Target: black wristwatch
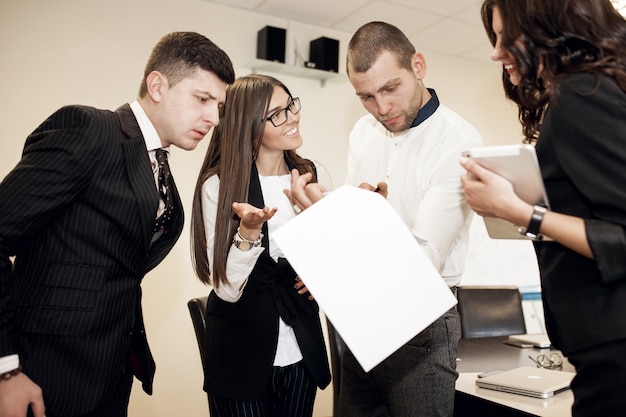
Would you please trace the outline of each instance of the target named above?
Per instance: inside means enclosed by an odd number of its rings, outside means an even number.
[[[526,230],[522,230],[521,233],[526,237],[535,240],[540,240],[544,237],[539,233],[542,222],[545,214],[548,210],[546,207],[535,205],[531,219]]]

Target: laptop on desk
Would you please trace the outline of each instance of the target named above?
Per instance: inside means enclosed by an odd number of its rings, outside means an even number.
[[[538,398],[549,398],[568,389],[575,374],[571,372],[560,371],[533,367],[520,367],[493,375],[477,378],[475,382],[476,386],[493,390]]]
[[[548,336],[544,332],[539,334],[527,334],[511,335],[506,339],[504,343],[511,345],[525,348],[527,347],[542,348],[540,349],[549,348],[552,346],[551,342]]]

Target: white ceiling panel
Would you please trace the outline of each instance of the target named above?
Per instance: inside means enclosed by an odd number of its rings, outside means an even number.
[[[253,10],[265,1],[263,0],[204,0],[210,3],[215,3],[237,8],[241,8],[246,9]]]
[[[464,22],[451,19],[446,19],[423,30],[410,34],[409,37],[417,48],[421,46],[438,52],[443,54],[456,56],[488,43],[484,30],[479,27]]]
[[[483,28],[480,11],[481,9],[482,1],[478,1],[473,3],[473,4],[459,12],[451,15],[452,18],[464,21],[471,24],[474,24],[482,28]]]
[[[394,3],[437,14],[443,16],[449,16],[461,11],[475,4],[481,4],[483,0],[439,0],[435,1],[431,0],[389,0],[390,3]]]
[[[261,13],[277,16],[280,16],[299,21],[327,27],[332,27],[335,22],[367,4],[370,0],[352,0],[348,1],[338,0],[267,0],[254,9]]]
[[[365,23],[376,20],[389,22],[402,30],[406,34],[413,33],[418,30],[425,28],[437,22],[443,20],[441,16],[411,8],[383,1],[375,1],[354,11],[348,17],[332,26],[336,29],[352,33]]]
[[[386,21],[400,27],[415,44],[417,48],[422,48],[439,53],[482,62],[488,61],[490,53],[485,54],[485,50],[490,48],[480,18],[480,8],[482,0],[299,0],[204,0],[204,1],[247,10],[272,16],[330,28],[351,34],[365,23],[375,20]]]

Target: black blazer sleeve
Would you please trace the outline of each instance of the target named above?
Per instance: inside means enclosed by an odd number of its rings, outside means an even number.
[[[626,94],[608,77],[590,74],[567,75],[550,102],[537,143],[537,154],[552,211],[584,219],[587,237],[595,258],[590,259],[555,242],[534,242],[540,271],[547,331],[554,345],[566,355],[590,347],[626,338],[626,321],[618,319],[626,314],[626,208],[626,170]]]
[[[551,192],[557,197],[572,185],[571,195],[580,195],[575,199],[564,199],[564,210],[576,210],[571,214],[585,218],[588,238],[604,283],[626,280],[626,257],[622,256],[626,251],[626,149],[626,94],[610,79],[587,74],[570,77],[561,85],[558,97],[551,106],[549,122],[541,135],[550,138],[557,165],[546,164],[546,170],[558,165],[569,181]]]
[[[129,105],[124,105],[116,112],[81,106],[67,106],[57,111],[39,126],[27,139],[22,159],[0,184],[0,356],[18,353],[28,376],[42,387],[50,415],[86,415],[114,389],[127,362],[131,345],[144,366],[142,380],[145,391],[150,392],[155,368],[145,336],[141,312],[140,284],[146,272],[156,265],[169,252],[181,233],[183,217],[179,196],[175,193],[175,205],[180,209],[170,227],[161,239],[152,244],[152,231],[159,200],[144,140]]]
[[[12,334],[12,307],[11,262],[10,257],[28,249],[31,240],[54,221],[90,183],[99,157],[102,153],[102,143],[94,140],[85,140],[93,127],[86,112],[64,107],[42,123],[29,137],[25,145],[22,158],[17,165],[0,184],[0,356],[17,352]]]

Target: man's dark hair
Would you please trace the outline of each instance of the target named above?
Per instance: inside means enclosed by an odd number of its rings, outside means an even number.
[[[165,36],[156,44],[146,65],[139,93],[140,98],[147,94],[146,78],[153,71],[160,71],[167,79],[170,87],[176,84],[185,78],[189,77],[199,68],[213,73],[221,80],[227,84],[232,84],[235,79],[235,73],[230,59],[224,51],[203,35],[193,32],[173,32]]]

